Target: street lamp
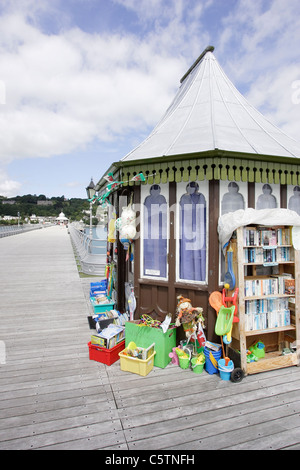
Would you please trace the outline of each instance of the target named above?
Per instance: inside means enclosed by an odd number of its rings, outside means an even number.
[[[92,199],[96,192],[95,187],[95,185],[92,178],[89,184],[86,188],[87,196],[90,201],[90,228],[89,235],[90,233],[90,238],[92,238],[92,203],[91,199]]]

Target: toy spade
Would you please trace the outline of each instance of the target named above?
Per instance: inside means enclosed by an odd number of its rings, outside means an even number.
[[[224,284],[225,288],[230,289],[228,290],[233,290],[235,286],[235,277],[233,271],[233,251],[231,247],[232,246],[230,246],[227,251],[227,266],[228,270],[225,274],[224,279]]]
[[[221,292],[215,291],[211,293],[209,297],[209,302],[211,306],[211,307],[215,309],[217,314],[218,314],[219,311],[223,304],[223,300]]]

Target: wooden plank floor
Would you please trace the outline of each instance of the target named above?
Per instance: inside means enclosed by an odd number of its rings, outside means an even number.
[[[5,363],[0,365],[0,449],[23,450],[31,449],[60,450],[78,449],[125,450],[129,451],[147,450],[155,452],[159,450],[192,451],[207,449],[300,449],[300,368],[294,367],[246,377],[240,384],[222,381],[217,375],[199,374],[170,365],[164,369],[156,368],[146,377],[120,371],[119,361],[109,367],[89,360],[87,344],[91,336],[86,317],[91,311],[88,295],[90,278],[79,278],[69,237],[64,227],[51,227],[46,229],[0,239],[1,281],[0,302],[0,347],[5,346]]]

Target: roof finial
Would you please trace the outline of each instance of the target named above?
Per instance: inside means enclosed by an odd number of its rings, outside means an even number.
[[[185,74],[181,79],[180,82],[181,84],[185,79],[191,72],[202,59],[208,51],[209,52],[213,52],[215,47],[210,45],[206,47],[206,48],[201,54],[198,58]]]

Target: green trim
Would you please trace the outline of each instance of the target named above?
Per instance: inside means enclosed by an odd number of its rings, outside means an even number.
[[[169,182],[216,180],[223,180],[247,182],[258,182],[267,183],[300,185],[300,158],[281,157],[265,155],[247,154],[216,149],[214,150],[205,152],[166,157],[159,157],[130,161],[121,161],[113,163],[109,170],[114,172],[118,176],[118,180],[125,181],[124,185],[138,185],[143,183],[126,182],[141,171],[146,175],[150,175],[146,182],[150,184],[157,183],[163,184]],[[107,181],[102,177],[99,181],[96,186],[97,191],[107,185]]]
[[[233,156],[224,155],[223,157],[209,157],[166,161],[161,159],[152,162],[148,160],[139,163],[135,161],[132,165],[121,168],[123,181],[127,181],[137,174],[142,171],[146,177],[146,183],[151,184],[155,183],[199,181],[208,180],[223,180],[248,182],[285,184],[300,185],[300,165],[285,160],[284,162],[259,160],[257,159],[233,158]],[[141,184],[139,183],[129,183],[132,184]]]

